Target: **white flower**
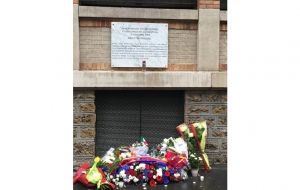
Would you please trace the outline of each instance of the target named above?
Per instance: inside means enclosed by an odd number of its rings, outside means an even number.
[[[175,173],[174,176],[176,178],[177,178],[181,175],[179,173]]]
[[[110,179],[113,179],[113,177],[114,176],[110,175]]]
[[[162,171],[158,171],[160,172],[157,172],[157,176],[161,176],[162,178]]]
[[[144,163],[140,163],[139,166],[140,169],[144,170],[146,166],[146,164]]]
[[[164,138],[166,139],[163,140],[163,144],[168,144],[169,143],[169,139]]]
[[[135,183],[139,181],[139,179],[135,177],[133,178],[133,182],[135,182]]]
[[[132,180],[133,178],[130,174],[129,176],[129,180]]]
[[[119,174],[117,174],[116,176],[118,179],[119,175]]]
[[[153,175],[153,179],[156,179],[156,175]]]
[[[120,176],[123,178],[125,178],[126,177],[125,170],[123,170],[120,172]]]
[[[135,167],[131,166],[130,165],[130,169],[133,169]]]
[[[118,185],[121,189],[124,185],[124,182],[119,182]]]

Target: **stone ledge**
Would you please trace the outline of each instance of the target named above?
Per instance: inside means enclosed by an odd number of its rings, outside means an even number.
[[[227,11],[220,11],[220,21],[227,21]]]
[[[78,88],[82,87],[91,88],[133,88],[137,87],[138,88],[142,87],[145,88],[192,88],[207,87],[211,87],[211,72],[203,72],[199,71],[195,72],[167,72],[145,71],[147,72],[139,71],[140,72],[134,71],[73,71],[73,87]]]
[[[227,72],[215,72],[217,73],[212,73],[211,75],[212,87],[227,87]]]
[[[91,17],[112,18],[132,18],[153,19],[161,19],[182,20],[198,20],[198,10],[178,9],[166,9],[144,8],[131,8],[109,7],[103,7],[83,6],[79,6],[79,17]]]

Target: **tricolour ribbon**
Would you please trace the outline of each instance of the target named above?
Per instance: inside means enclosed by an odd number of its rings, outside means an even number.
[[[185,124],[182,124],[176,127],[177,132],[187,141],[189,141],[190,138],[194,137],[195,140],[203,162],[205,171],[207,171],[211,170],[207,154],[205,153],[205,149],[207,133],[207,128],[206,121],[201,121],[203,122],[194,123],[189,125]]]

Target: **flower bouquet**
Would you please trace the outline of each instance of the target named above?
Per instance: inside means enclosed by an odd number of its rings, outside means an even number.
[[[199,174],[198,173],[200,165],[200,161],[202,160],[196,153],[192,153],[191,155],[190,153],[190,156],[188,160],[189,160],[189,166],[191,169],[192,176],[195,177]]]
[[[88,187],[93,187],[97,186],[97,189],[109,189],[122,188],[129,184],[137,185],[140,184],[144,186],[148,184],[152,187],[161,184],[167,185],[171,182],[176,182],[187,179],[187,175],[186,170],[188,167],[193,170],[195,169],[199,169],[201,159],[202,157],[205,169],[210,169],[207,155],[204,153],[207,130],[205,121],[188,125],[184,124],[179,125],[176,129],[182,137],[176,138],[171,137],[163,139],[161,143],[157,145],[150,155],[148,153],[149,146],[146,140],[142,137],[139,142],[134,143],[130,146],[123,146],[116,148],[110,148],[102,158],[96,157],[91,167],[88,163],[84,163],[79,169],[73,178],[74,184],[78,181]],[[196,147],[198,148],[201,158],[197,154]],[[194,173],[197,175],[198,171]]]
[[[186,178],[185,172],[180,171],[183,169],[174,168],[165,162],[155,158],[149,156],[147,157],[141,157],[134,159],[131,161],[124,162],[123,166],[121,161],[120,167],[110,176],[110,181],[119,187],[123,187],[129,184],[133,184],[135,185],[140,184],[144,185],[148,184],[152,187],[158,184],[164,184],[166,185],[170,183],[170,181],[179,181]]]
[[[137,156],[142,156],[147,155],[148,151],[149,150],[147,141],[142,137],[141,138],[140,142],[137,142],[133,144],[132,145],[130,148],[131,154]]]
[[[165,138],[162,143],[160,143],[152,153],[151,155],[157,157],[158,157],[167,161],[170,166],[178,168],[183,168],[187,165],[188,151],[187,145],[185,141],[181,138],[177,138],[175,139],[172,137],[168,138]]]

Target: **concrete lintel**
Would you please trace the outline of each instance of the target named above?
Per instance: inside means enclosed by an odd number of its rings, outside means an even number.
[[[227,21],[227,11],[220,11],[220,21]]]
[[[198,49],[197,54],[198,66],[198,70],[201,71],[218,71],[219,69],[219,39],[220,17],[220,11],[217,9],[199,9],[198,33],[198,46],[197,44]]]
[[[215,73],[211,73],[212,88],[213,87],[225,87],[226,89],[227,85],[227,72],[217,72]]]
[[[140,72],[132,71],[73,71],[73,87],[82,87],[91,88],[95,87],[104,88],[114,87],[133,88],[137,87],[140,88],[179,88],[183,87],[188,88],[211,87],[211,72],[165,72],[145,71],[147,72],[139,71]]]
[[[78,4],[73,4],[73,70],[79,70],[80,55],[79,38],[79,25],[78,8]]]
[[[132,8],[110,7],[104,7],[84,6],[79,6],[79,17],[91,17],[112,18],[131,18],[152,19],[156,19],[189,20],[198,20],[198,10],[180,9],[166,9],[144,8]]]

